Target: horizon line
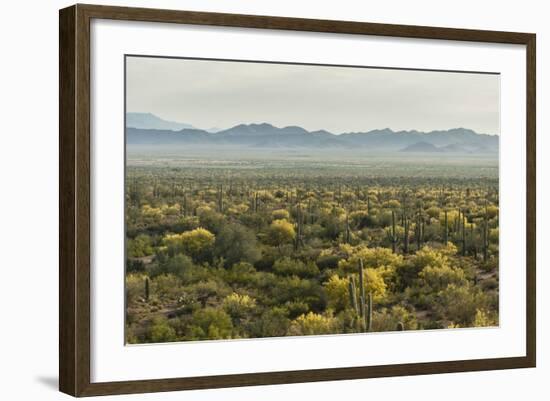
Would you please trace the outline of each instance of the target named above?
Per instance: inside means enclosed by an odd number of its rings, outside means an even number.
[[[125,128],[144,129],[153,129],[167,131],[179,132],[186,129],[193,129],[203,131],[211,134],[215,134],[235,128],[242,125],[246,126],[255,125],[267,125],[279,129],[294,127],[301,128],[309,133],[313,133],[323,131],[335,136],[350,134],[370,133],[374,131],[390,131],[393,133],[413,133],[428,134],[438,132],[457,130],[467,130],[471,131],[477,135],[495,136],[499,137],[501,133],[481,133],[473,129],[462,126],[458,127],[458,126],[445,129],[436,129],[428,131],[424,131],[416,129],[400,130],[395,130],[389,127],[379,128],[375,128],[364,131],[344,131],[337,133],[324,129],[309,130],[300,125],[292,124],[279,126],[265,121],[261,122],[256,122],[238,123],[227,128],[222,128],[214,132],[211,132],[212,128],[201,128],[197,127],[193,124],[169,119],[165,119],[154,113],[148,112],[132,112],[126,111],[126,115],[131,114],[147,114],[155,117],[163,121],[171,123],[187,125],[191,126],[193,128],[183,128],[179,130],[148,128],[143,128],[128,126],[125,119]]]

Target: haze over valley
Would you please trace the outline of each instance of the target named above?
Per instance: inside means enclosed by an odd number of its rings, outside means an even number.
[[[150,113],[127,113],[126,144],[135,149],[151,148],[153,150],[168,146],[173,150],[179,147],[207,147],[211,149],[237,147],[241,149],[247,148],[288,150],[292,149],[327,150],[373,152],[407,152],[408,154],[421,153],[468,155],[484,155],[495,158],[498,154],[499,136],[482,134],[466,128],[458,128],[425,132],[413,130],[395,132],[388,128],[359,132],[334,133],[324,130],[310,131],[298,126],[277,127],[268,123],[240,124],[227,129],[199,129],[188,124],[166,121]]]

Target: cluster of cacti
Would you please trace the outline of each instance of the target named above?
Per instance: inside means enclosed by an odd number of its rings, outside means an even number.
[[[269,213],[272,207],[285,208],[298,218],[294,220],[297,237],[295,244],[296,249],[306,242],[306,231],[304,225],[324,224],[321,218],[324,209],[331,208],[333,216],[341,221],[336,236],[341,242],[355,245],[366,237],[369,230],[361,231],[365,223],[358,219],[356,211],[373,216],[374,222],[382,213],[392,219],[386,223],[384,241],[394,254],[400,252],[406,255],[411,253],[411,242],[415,252],[430,242],[439,241],[445,244],[452,242],[458,247],[459,255],[488,260],[490,255],[489,240],[490,228],[498,223],[491,210],[491,218],[477,208],[469,205],[484,198],[492,203],[498,203],[498,192],[489,188],[483,195],[479,189],[466,188],[453,196],[453,185],[439,188],[433,198],[442,210],[439,218],[427,209],[434,207],[434,201],[416,200],[416,207],[410,207],[418,193],[416,188],[406,190],[397,188],[390,191],[344,182],[335,182],[328,193],[333,198],[333,202],[322,200],[323,192],[319,187],[305,183],[290,190],[281,190],[263,184],[258,191],[251,190],[251,185],[243,181],[235,181],[231,177],[218,182],[208,178],[197,188],[197,181],[177,181],[173,176],[165,180],[156,176],[144,190],[135,177],[128,182],[128,198],[131,205],[137,208],[143,203],[140,197],[167,198],[179,205],[179,215],[183,217],[196,216],[202,200],[215,203],[217,212],[223,214],[231,205],[248,204],[247,213]],[[436,223],[440,231],[434,234],[434,229],[429,226]],[[448,206],[453,203],[457,206],[454,210]],[[384,204],[398,200],[398,204]],[[301,200],[301,210],[296,211]],[[281,193],[274,197],[275,192]],[[195,191],[190,190],[195,186]]]
[[[368,332],[372,330],[373,299],[372,292],[366,293],[366,288],[367,284],[362,259],[360,259],[358,268],[359,276],[359,295],[357,295],[357,290],[354,277],[350,276],[348,289],[350,298],[350,303],[352,308],[356,314],[360,329],[365,332]]]
[[[224,328],[226,338],[249,338],[312,334],[363,333],[377,331],[400,331],[444,327],[451,322],[465,328],[471,325],[474,310],[485,307],[491,319],[498,319],[498,306],[490,301],[498,298],[498,185],[491,196],[486,191],[486,180],[474,181],[468,197],[464,181],[394,177],[367,178],[362,170],[351,176],[345,167],[335,176],[324,176],[323,168],[316,169],[307,180],[298,169],[287,166],[275,173],[238,167],[227,172],[217,167],[211,171],[202,167],[195,169],[131,169],[126,193],[128,332],[143,342],[152,342],[150,326],[153,316],[168,316],[166,324],[177,331],[178,340],[195,340],[199,332],[202,339],[212,339]],[[205,327],[189,329],[196,322],[220,322],[215,331]],[[249,299],[226,301],[232,292]]]
[[[459,207],[458,212],[458,216],[455,218],[453,228],[453,232],[458,233],[460,232],[461,218],[461,210]]]
[[[254,192],[250,202],[251,205],[249,209],[254,213],[257,213],[259,209],[259,205],[260,201],[258,192]]]

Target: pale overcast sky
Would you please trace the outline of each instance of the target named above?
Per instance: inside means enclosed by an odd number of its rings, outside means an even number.
[[[472,129],[480,133],[499,134],[500,84],[498,75],[337,67],[157,58],[127,57],[127,112],[150,112],[164,119],[190,124],[198,128],[228,128],[241,123],[270,123],[276,126],[298,125],[308,130],[325,129],[334,133],[365,131],[384,128],[426,131],[463,127]]]

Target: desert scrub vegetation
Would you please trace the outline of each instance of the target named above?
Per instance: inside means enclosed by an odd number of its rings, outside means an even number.
[[[247,338],[493,326],[498,324],[498,303],[499,211],[498,178],[489,174],[448,175],[421,173],[407,175],[385,174],[368,174],[356,167],[291,169],[266,165],[261,168],[240,167],[219,169],[202,166],[174,166],[152,163],[128,166],[126,196],[126,298],[126,341],[136,343]]]

